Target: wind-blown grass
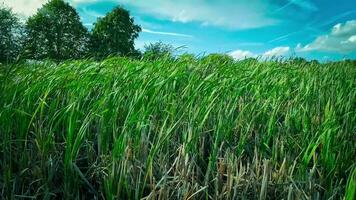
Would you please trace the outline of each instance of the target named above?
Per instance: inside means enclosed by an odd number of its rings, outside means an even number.
[[[5,198],[19,198],[23,197],[49,199],[56,198],[157,199],[235,199],[243,197],[249,199],[308,199],[344,198],[352,199],[355,193],[356,117],[356,66],[351,62],[342,62],[322,64],[312,64],[246,61],[238,62],[211,57],[200,59],[183,57],[177,60],[163,59],[155,61],[140,61],[121,58],[111,58],[102,62],[86,61],[71,61],[57,65],[50,62],[17,65],[0,69],[0,195]]]

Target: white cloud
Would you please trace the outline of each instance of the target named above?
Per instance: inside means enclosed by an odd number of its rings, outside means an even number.
[[[348,39],[348,43],[349,42],[355,43],[356,41],[356,35],[354,35],[350,36],[350,38]]]
[[[276,47],[272,49],[268,50],[261,54],[256,54],[250,51],[246,50],[238,50],[240,49],[231,52],[227,55],[229,55],[234,58],[234,59],[239,60],[247,58],[254,58],[269,59],[275,57],[279,57],[288,56],[288,55],[291,51],[290,47],[286,46],[279,46],[281,47]]]
[[[111,0],[121,4],[136,8],[139,12],[156,16],[162,18],[184,23],[191,22],[197,22],[203,25],[210,25],[238,29],[243,29],[261,27],[278,23],[276,19],[270,17],[268,14],[272,5],[265,1],[255,0],[249,0],[249,3],[237,1],[232,3],[227,1],[220,1],[208,2],[200,0],[193,1],[189,0],[182,0],[178,1],[172,0],[153,0],[147,1],[117,0]],[[91,2],[100,2],[97,0],[68,0],[74,5]]]
[[[345,23],[340,23],[335,25],[328,34],[317,37],[314,41],[304,46],[300,45],[302,44],[297,44],[296,51],[324,51],[343,52],[347,52],[356,51],[356,20],[350,20],[352,21],[348,21]]]
[[[180,37],[185,37],[190,38],[194,37],[191,35],[183,34],[179,33],[169,32],[153,31],[153,30],[143,28],[142,31],[142,32],[154,34],[165,35]]]
[[[277,47],[267,51],[263,54],[263,57],[273,57],[286,56],[290,51],[290,47],[282,46],[281,47]]]
[[[235,50],[235,51],[229,53],[229,55],[235,59],[235,60],[239,60],[252,57],[256,57],[255,56],[252,52],[248,51],[239,50]]]
[[[43,5],[44,4],[48,2],[48,0],[0,0],[0,4],[2,4],[2,3],[6,6],[10,8],[16,13],[20,15],[21,17],[26,18],[36,13],[38,9],[42,7]],[[73,5],[76,5],[82,3],[87,3],[98,2],[98,0],[63,0]],[[102,15],[93,11],[89,10],[85,10],[85,7],[83,11],[88,13],[86,14],[92,15],[96,17],[100,17],[104,15]]]
[[[22,17],[26,17],[26,18],[34,14],[43,4],[47,2],[47,0],[1,0],[6,6],[12,8],[13,11],[18,14],[22,16]]]
[[[331,31],[331,35],[338,36],[348,36],[352,34],[356,34],[356,20],[350,20],[352,21],[347,21],[345,24],[339,23],[334,26]]]

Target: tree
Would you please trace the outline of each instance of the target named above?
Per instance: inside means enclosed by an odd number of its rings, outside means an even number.
[[[230,55],[217,53],[213,53],[206,56],[201,59],[202,63],[209,65],[221,66],[225,66],[227,64],[233,64],[235,61]]]
[[[39,59],[48,58],[58,60],[81,58],[87,51],[88,35],[87,29],[84,27],[76,10],[67,3],[62,0],[51,0],[41,8],[40,8],[36,14],[28,19],[26,26],[27,32],[26,50],[25,55],[30,58],[35,59]]]
[[[150,45],[145,45],[144,48],[144,52],[143,57],[146,59],[155,60],[164,57],[172,57],[174,52],[174,48],[172,45],[168,44],[164,44],[164,43],[160,41],[158,42],[148,44]]]
[[[16,60],[18,57],[22,48],[23,32],[23,27],[19,19],[12,11],[12,10],[4,7],[0,7],[0,63],[7,63]]]
[[[120,6],[115,8],[104,17],[97,20],[92,31],[91,44],[91,51],[94,56],[102,58],[112,55],[117,55],[126,56],[135,55],[137,52],[134,47],[134,41],[139,35],[140,30],[141,32],[141,27],[135,24],[134,23],[134,19],[130,16],[129,12]]]

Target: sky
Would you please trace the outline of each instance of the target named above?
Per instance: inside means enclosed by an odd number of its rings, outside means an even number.
[[[178,48],[180,52],[186,52],[201,55],[212,53],[226,53],[237,59],[242,59],[248,57],[258,57],[262,58],[299,56],[308,59],[317,59],[322,61],[348,59],[356,59],[356,2],[351,0],[230,0],[92,0],[65,0],[76,8],[84,25],[90,30],[98,17],[102,17],[114,7],[120,5],[129,10],[136,23],[143,29],[135,44],[137,48],[143,49],[145,44],[160,41],[170,44]],[[33,15],[47,0],[0,0],[23,18]]]

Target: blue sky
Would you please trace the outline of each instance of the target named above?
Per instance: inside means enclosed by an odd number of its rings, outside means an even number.
[[[296,55],[310,59],[329,60],[338,60],[344,58],[356,59],[356,3],[352,0],[266,0],[185,0],[176,1],[172,0],[66,0],[78,10],[84,24],[90,29],[97,18],[103,16],[117,5],[121,5],[130,11],[137,24],[141,25],[143,30],[136,42],[137,48],[143,48],[144,44],[159,41],[171,44],[176,47],[184,47],[183,51],[197,54],[220,53],[228,53],[237,59],[245,57],[254,57],[287,56]],[[0,0],[22,15],[27,16],[33,14],[39,6],[47,0]]]

